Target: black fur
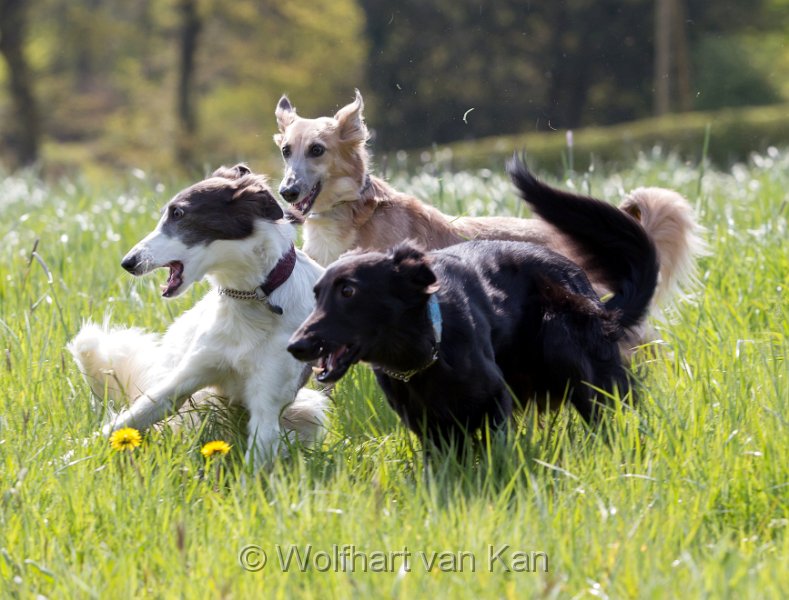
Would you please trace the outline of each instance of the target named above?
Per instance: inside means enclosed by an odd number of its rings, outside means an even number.
[[[606,305],[599,301],[583,270],[565,257],[538,245],[518,242],[474,241],[427,253],[406,242],[388,252],[349,253],[329,267],[315,287],[317,307],[290,340],[289,351],[302,361],[319,360],[326,369],[318,379],[336,382],[354,362],[369,361],[389,402],[411,429],[432,442],[455,440],[460,447],[465,434],[487,423],[494,426],[509,418],[517,402],[567,399],[589,423],[599,419],[598,404],[606,401],[594,388],[626,396],[630,384],[617,347],[625,326],[636,323],[644,316],[656,282],[655,250],[641,226],[628,216],[624,236],[610,241],[616,251],[600,249],[598,265],[618,295]],[[585,211],[584,222],[611,222],[615,208],[602,202],[561,193],[535,181],[520,162],[509,167],[517,186],[546,219],[564,231],[576,231],[578,218],[574,211]],[[435,342],[427,306],[432,294],[437,294],[444,326],[437,362],[430,364]],[[387,374],[385,370],[403,372],[429,365],[405,383]],[[591,252],[600,233],[578,232],[577,237]]]
[[[609,310],[620,309],[620,324],[625,328],[631,328],[644,318],[644,307],[648,306],[656,286],[659,269],[657,254],[654,244],[639,222],[629,214],[602,201],[556,189],[538,180],[515,154],[507,166],[507,171],[524,199],[538,215],[564,233],[576,246],[576,256],[582,256],[581,265],[587,273],[592,273],[614,291],[614,297],[606,303]]]

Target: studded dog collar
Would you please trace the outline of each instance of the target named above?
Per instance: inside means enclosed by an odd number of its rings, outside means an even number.
[[[237,300],[253,300],[265,302],[268,308],[274,313],[279,315],[283,314],[283,309],[271,303],[269,297],[278,288],[285,283],[292,273],[295,267],[297,257],[295,247],[291,244],[289,250],[282,256],[261,285],[250,291],[242,291],[229,288],[220,287],[218,291],[220,295],[224,295]]]

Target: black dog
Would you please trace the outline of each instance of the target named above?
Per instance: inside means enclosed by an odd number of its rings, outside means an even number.
[[[523,197],[542,217],[572,237],[616,294],[605,304],[599,301],[582,269],[557,253],[526,242],[470,241],[426,254],[407,242],[388,252],[350,253],[331,265],[315,286],[317,307],[292,337],[288,350],[302,361],[318,360],[319,381],[336,382],[356,361],[370,362],[390,404],[414,431],[432,441],[462,441],[462,436],[487,422],[495,426],[510,416],[516,401],[568,399],[589,423],[599,418],[597,390],[625,395],[629,387],[628,373],[622,364],[617,342],[627,328],[637,325],[644,316],[657,281],[658,266],[654,246],[638,222],[609,204],[553,189],[535,179],[516,158],[507,167]],[[585,229],[591,221],[600,227]]]

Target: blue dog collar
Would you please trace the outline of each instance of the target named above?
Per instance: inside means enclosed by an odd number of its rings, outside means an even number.
[[[442,316],[436,294],[432,294],[428,302],[428,310],[431,323],[433,328],[435,343],[437,346],[440,342],[442,337]]]
[[[407,383],[414,376],[424,371],[437,362],[439,355],[439,348],[442,336],[442,317],[438,300],[434,293],[428,301],[428,312],[434,334],[433,349],[429,362],[418,368],[403,372],[393,370],[383,367],[380,368],[387,376]]]

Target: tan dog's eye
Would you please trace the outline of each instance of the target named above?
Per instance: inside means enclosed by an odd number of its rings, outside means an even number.
[[[355,292],[355,288],[352,286],[347,284],[342,287],[340,291],[341,295],[345,298],[349,298],[353,296]]]
[[[310,146],[309,151],[310,156],[314,157],[318,157],[324,154],[325,150],[324,146],[316,143]]]

